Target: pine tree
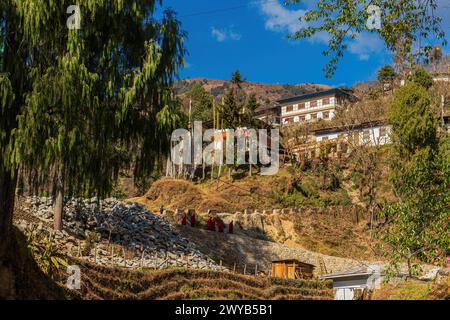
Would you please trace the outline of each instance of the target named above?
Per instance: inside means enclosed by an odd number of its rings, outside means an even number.
[[[173,12],[168,9],[160,21],[152,18],[159,0],[86,1],[50,0],[37,1],[19,0],[1,0],[0,5],[0,23],[5,37],[2,69],[0,75],[0,270],[13,240],[12,233],[12,216],[18,168],[22,166],[31,186],[50,183],[58,200],[55,227],[60,228],[63,196],[107,196],[120,169],[133,167],[137,178],[148,175],[161,160],[171,128],[178,125],[179,115],[174,109],[171,99],[171,82],[183,61],[184,49],[183,42],[185,35]],[[81,30],[68,30],[66,23],[68,17],[67,8],[74,3],[81,5]]]
[[[241,89],[241,87],[242,83],[246,80],[243,79],[241,74],[239,70],[237,70],[232,73],[232,77],[231,81],[233,85],[234,85],[238,88]]]
[[[397,76],[397,75],[393,67],[389,65],[387,65],[383,67],[378,71],[378,76],[377,78],[380,84],[383,86],[383,91],[385,88],[387,84],[391,90],[393,87],[394,81]]]
[[[212,95],[208,94],[201,84],[195,83],[191,90],[188,92],[187,97],[191,100],[192,104],[192,121],[212,121]]]
[[[230,129],[236,129],[240,127],[241,123],[241,108],[238,103],[236,95],[234,90],[229,90],[224,99],[223,109],[221,112],[224,123],[225,128]]]

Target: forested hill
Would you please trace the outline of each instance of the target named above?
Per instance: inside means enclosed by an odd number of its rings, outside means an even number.
[[[276,101],[282,99],[329,89],[330,87],[326,85],[316,84],[265,84],[250,82],[242,82],[242,90],[248,95],[255,93],[259,102],[262,103],[267,103]],[[195,83],[200,83],[206,91],[216,98],[221,98],[231,86],[231,81],[203,78],[195,78],[191,79],[186,79],[176,82],[174,86],[176,92],[182,100],[191,89]]]

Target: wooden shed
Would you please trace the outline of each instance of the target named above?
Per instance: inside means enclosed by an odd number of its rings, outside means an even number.
[[[313,274],[315,266],[310,264],[309,264],[293,259],[289,260],[275,261],[272,262],[272,276],[275,277],[287,279],[309,279],[313,278]]]

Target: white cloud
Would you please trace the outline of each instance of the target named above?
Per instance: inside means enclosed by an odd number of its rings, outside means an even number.
[[[233,26],[228,27],[230,28],[225,28],[219,29],[215,27],[211,27],[211,35],[219,42],[223,42],[229,40],[233,41],[237,41],[241,40],[242,36],[242,35],[238,33],[233,30]]]
[[[287,31],[290,33],[294,33],[306,25],[298,19],[303,16],[307,10],[290,10],[285,7],[278,2],[268,0],[260,3],[260,8],[263,13],[266,17],[266,21],[265,25],[266,29],[271,31],[282,32]]]
[[[315,6],[315,2],[309,0],[304,2],[306,9],[302,9],[292,10],[278,2],[280,1],[267,0],[260,4],[260,9],[266,19],[265,26],[267,30],[276,32],[292,34],[299,30],[308,26],[307,22],[299,20],[304,16],[307,11]],[[369,60],[371,55],[381,53],[384,49],[384,44],[378,35],[367,32],[365,32],[358,35],[358,36],[355,40],[351,40],[347,43],[349,52],[350,52],[358,56],[360,60]],[[326,32],[319,32],[307,40],[312,43],[327,44],[330,39],[330,35]]]
[[[372,54],[377,54],[382,53],[385,49],[385,44],[381,38],[376,34],[368,32],[363,32],[357,36],[355,40],[351,41],[348,46],[348,51],[358,56],[360,60],[365,61],[369,60]]]

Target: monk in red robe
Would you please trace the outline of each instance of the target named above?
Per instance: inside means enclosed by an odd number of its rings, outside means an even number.
[[[190,217],[190,221],[191,227],[195,227],[196,225],[196,220],[195,213],[192,213]]]
[[[228,232],[229,234],[233,234],[234,232],[234,224],[232,220],[229,225]]]
[[[219,219],[217,224],[218,226],[218,232],[223,233],[225,228],[225,225],[222,219]]]

